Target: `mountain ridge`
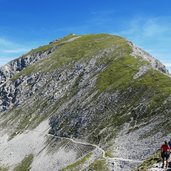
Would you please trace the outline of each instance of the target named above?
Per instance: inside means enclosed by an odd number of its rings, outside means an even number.
[[[32,136],[26,130],[39,130],[40,134],[35,135],[38,145],[40,140],[40,147],[45,150],[39,153],[40,149],[33,143],[34,148],[30,148],[31,153],[34,157],[31,166],[31,170],[37,170],[45,168],[44,162],[47,164],[46,168],[48,171],[48,163],[52,170],[58,170],[71,167],[72,164],[72,170],[81,170],[85,161],[86,165],[86,169],[104,168],[108,170],[116,169],[121,170],[130,170],[138,166],[128,162],[129,160],[143,160],[153,154],[159,145],[159,137],[162,139],[169,138],[171,127],[165,125],[171,113],[170,105],[171,87],[171,80],[166,67],[150,55],[127,40],[121,37],[107,34],[81,35],[78,36],[71,34],[62,39],[56,40],[47,45],[34,49],[23,56],[0,68],[0,126],[2,130],[1,134],[8,136],[0,141],[5,142],[0,149],[6,153],[5,156],[10,155],[10,150],[18,140],[25,140]],[[74,142],[69,142],[69,147],[62,144],[67,144],[67,140],[59,140],[55,137],[51,139],[46,137],[47,131],[53,136],[77,139],[88,143],[95,144],[104,149],[106,155],[113,156],[113,158],[126,158],[127,162],[119,161],[100,160],[103,158],[96,148],[95,151],[90,148],[80,145],[81,151],[75,147]],[[10,164],[10,159],[6,162],[1,156],[2,164],[4,163],[12,169],[28,155],[28,151],[22,154],[16,152],[10,156],[16,160]],[[59,153],[65,156],[67,150],[69,153],[67,160],[57,157]],[[151,145],[151,139],[153,139],[153,148]],[[16,155],[20,155],[20,158],[16,159]],[[55,164],[56,158],[59,163]],[[24,144],[20,146],[24,149]],[[125,155],[121,151],[126,151]],[[53,157],[52,161],[48,160]]]
[[[39,53],[42,51],[39,51],[36,53],[32,50],[19,58],[13,60],[7,64],[4,64],[6,65],[0,67],[0,71],[1,75],[0,74],[1,81],[2,83],[3,77],[5,75],[10,78],[14,75],[16,71],[20,71],[22,70],[29,65],[41,59],[51,53],[58,47],[55,46],[50,47],[42,53],[44,54]],[[128,45],[129,43],[131,47],[132,45],[133,50],[132,55],[134,56],[138,56],[143,55],[143,58],[149,62],[151,63],[152,67],[153,67],[160,70],[161,71],[168,74],[168,70],[166,68],[160,61],[156,59],[146,52],[139,48],[135,46],[132,42],[128,41]],[[69,34],[69,35],[64,37],[64,40],[63,43],[67,42],[72,41],[80,37],[74,34]],[[57,43],[63,39],[57,39],[53,41],[48,44],[51,45]],[[45,45],[40,47],[45,47],[49,45]],[[33,52],[34,53],[30,56],[29,54]],[[10,69],[11,68],[13,69]]]

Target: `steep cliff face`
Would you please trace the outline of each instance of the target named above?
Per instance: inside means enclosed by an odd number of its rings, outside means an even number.
[[[164,73],[169,74],[169,73],[165,66],[158,60],[152,56],[151,55],[140,48],[136,47],[132,42],[129,42],[130,46],[131,46],[133,51],[132,54],[134,56],[138,56],[142,58],[146,61],[148,61],[152,68],[156,69]]]
[[[135,167],[158,148],[160,142],[159,138],[163,139],[170,135],[171,127],[165,124],[171,116],[170,98],[171,96],[171,80],[167,70],[164,65],[150,55],[123,38],[118,36],[103,34],[95,35],[70,35],[34,50],[0,68],[0,104],[1,116],[0,123],[2,128],[0,143],[2,140],[2,146],[0,149],[1,156],[9,156],[11,147],[15,149],[10,158],[6,161],[6,157],[1,157],[2,164],[8,166],[12,169],[26,157],[31,150],[32,158],[31,170],[47,169],[56,170],[76,170],[103,168],[102,170],[122,169],[129,170]],[[21,140],[25,141],[31,139],[31,131],[35,133],[36,140],[39,147],[34,143],[30,142],[31,147],[26,149],[22,154],[16,150],[15,143]],[[67,149],[69,153],[68,158],[61,158],[57,157],[59,153],[65,155]],[[55,165],[56,157],[59,163]],[[22,143],[21,147],[26,148]],[[69,148],[65,145],[69,143]],[[80,147],[74,148],[79,144]],[[53,139],[55,136],[59,139]]]
[[[49,52],[28,54],[28,55],[22,57],[13,61],[6,65],[0,68],[0,82],[1,102],[1,110],[6,110],[12,105],[18,105],[18,101],[17,97],[19,97],[20,99],[22,89],[20,89],[18,88],[21,83],[25,81],[26,80],[21,79],[17,79],[15,82],[11,82],[10,80],[14,75],[18,73],[24,69],[28,66],[43,58],[48,56],[48,53],[51,52],[50,50]]]
[[[2,84],[11,78],[17,73],[23,70],[23,69],[39,60],[44,58],[48,56],[54,49],[48,49],[47,51],[43,52],[38,52],[27,54],[26,55],[22,57],[12,61],[6,65],[0,68],[0,78],[1,82],[0,83]]]

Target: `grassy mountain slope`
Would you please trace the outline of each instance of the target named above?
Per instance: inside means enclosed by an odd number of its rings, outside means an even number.
[[[48,119],[50,127],[50,134],[62,137],[74,138],[101,146],[110,156],[123,157],[120,152],[127,149],[129,158],[136,159],[146,158],[155,151],[160,142],[155,143],[154,148],[145,153],[144,152],[149,146],[151,142],[150,138],[153,137],[153,141],[156,141],[155,135],[160,132],[159,138],[165,138],[165,136],[170,134],[171,130],[169,118],[171,117],[171,80],[170,76],[163,72],[165,68],[160,69],[162,65],[155,68],[144,56],[136,55],[132,46],[127,40],[121,37],[107,34],[97,34],[93,35],[70,35],[46,45],[33,50],[16,60],[31,58],[38,58],[35,61],[13,73],[1,87],[0,99],[5,110],[0,113],[1,117],[0,124],[4,131],[9,135],[8,139],[9,143],[14,141],[24,133],[28,129],[34,131],[39,124]],[[79,165],[87,161],[86,154],[92,161],[84,167],[97,168],[103,164],[105,168],[110,162],[100,162],[98,157],[90,157],[89,153],[92,149],[81,155],[82,159],[78,160]],[[135,138],[137,142],[137,147],[140,150],[139,155],[131,151],[136,147],[131,147],[131,143]],[[128,141],[122,146],[122,137]],[[53,142],[54,151],[58,151],[60,147],[56,148]],[[63,169],[70,166],[63,165]],[[34,155],[33,162],[37,160]],[[31,167],[36,168],[36,163]],[[72,168],[76,165],[71,164]],[[52,144],[51,140],[48,144]],[[143,148],[139,148],[142,144]],[[115,148],[118,147],[118,152]],[[115,166],[108,166],[110,168]],[[79,168],[83,167],[83,164]]]

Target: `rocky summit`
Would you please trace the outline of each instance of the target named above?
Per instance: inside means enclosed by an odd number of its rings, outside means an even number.
[[[71,34],[61,39],[54,40],[48,44],[32,50],[26,54],[8,63],[0,68],[0,170],[19,171],[25,170],[38,171],[130,171],[139,168],[143,170],[148,170],[147,160],[159,149],[163,140],[170,138],[171,134],[171,78],[165,66],[145,51],[137,47],[131,42],[119,36],[104,34],[80,35]]]

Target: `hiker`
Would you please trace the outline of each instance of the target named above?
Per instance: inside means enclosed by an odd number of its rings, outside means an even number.
[[[165,162],[166,159],[166,168],[167,168],[169,163],[168,160],[170,156],[170,148],[167,141],[166,140],[162,146],[161,145],[161,150],[162,164],[162,168],[164,168]]]

